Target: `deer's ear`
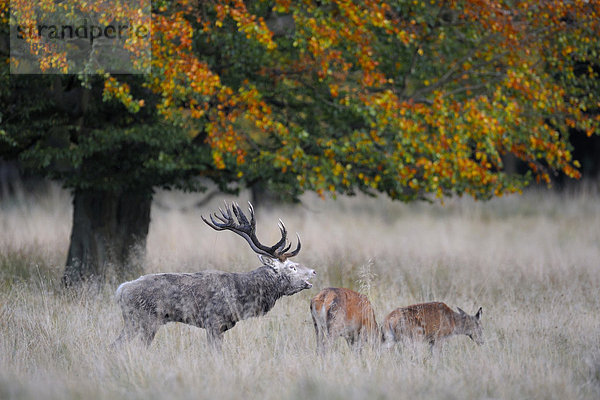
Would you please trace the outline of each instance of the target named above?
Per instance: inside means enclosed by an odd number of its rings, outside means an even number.
[[[481,320],[482,311],[482,307],[479,307],[479,308],[476,314],[475,313],[475,318],[479,320],[480,318]]]
[[[276,263],[275,264],[275,259],[259,254],[258,257],[262,264],[270,267],[274,269],[274,270],[278,270],[278,267]]]

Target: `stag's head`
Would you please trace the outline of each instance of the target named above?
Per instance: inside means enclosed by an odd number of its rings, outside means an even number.
[[[210,221],[201,216],[205,223],[216,230],[229,230],[239,235],[245,239],[264,265],[272,269],[284,285],[284,295],[291,295],[305,289],[309,289],[313,285],[308,281],[315,276],[317,272],[289,259],[298,254],[301,248],[301,243],[298,234],[296,248],[290,252],[291,246],[287,239],[287,230],[283,222],[279,219],[279,227],[282,238],[272,246],[266,246],[260,243],[255,233],[256,225],[253,205],[249,202],[250,219],[248,219],[237,203],[233,203],[231,207],[225,204],[225,210],[219,208],[220,214],[216,213],[210,215]]]
[[[292,295],[304,289],[310,289],[313,285],[308,281],[316,275],[315,271],[299,263],[286,259],[282,260],[278,258],[273,258],[259,255],[259,258],[264,265],[270,267],[280,278],[286,285],[284,293],[286,295]]]

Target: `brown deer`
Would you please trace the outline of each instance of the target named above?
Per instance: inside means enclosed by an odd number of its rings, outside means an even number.
[[[165,273],[145,275],[133,281],[126,282],[120,285],[116,292],[117,301],[121,307],[124,321],[124,327],[115,345],[139,336],[147,345],[151,343],[159,327],[168,322],[180,322],[206,329],[209,343],[220,350],[223,333],[233,327],[241,320],[266,314],[282,296],[289,296],[313,286],[308,280],[317,275],[315,271],[288,259],[300,253],[301,245],[299,235],[297,246],[294,251],[289,251],[292,245],[287,243],[287,231],[281,220],[279,224],[281,239],[272,246],[266,246],[260,243],[255,234],[256,225],[253,206],[249,202],[250,221],[244,214],[239,206],[234,203],[230,209],[225,203],[225,211],[220,209],[221,214],[211,215],[209,221],[203,217],[204,222],[217,231],[229,230],[243,237],[260,259],[262,266],[252,271],[243,273],[234,273],[219,271],[204,271],[193,273]]]
[[[349,346],[354,349],[360,348],[366,342],[374,343],[378,341],[379,331],[371,304],[366,296],[345,288],[327,288],[320,291],[311,301],[310,307],[316,334],[318,351],[326,350],[336,338],[341,336],[345,338]]]
[[[459,308],[457,313],[445,304],[440,302],[428,302],[395,309],[385,317],[382,327],[382,338],[387,347],[391,347],[396,342],[407,339],[413,341],[427,341],[430,345],[430,349],[433,350],[434,345],[442,339],[454,335],[465,334],[479,345],[484,344],[481,322],[482,308],[480,307],[475,315],[469,315]]]

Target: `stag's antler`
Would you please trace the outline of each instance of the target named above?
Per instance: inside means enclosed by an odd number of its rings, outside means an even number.
[[[216,230],[229,230],[243,237],[248,243],[255,253],[273,258],[277,258],[282,261],[298,254],[301,248],[299,235],[297,233],[298,243],[296,248],[293,252],[288,252],[292,244],[287,242],[287,231],[284,224],[280,219],[278,224],[282,238],[274,245],[269,247],[260,243],[255,233],[256,227],[256,223],[254,215],[254,208],[249,201],[250,221],[246,216],[238,204],[233,202],[230,208],[225,201],[225,211],[219,208],[220,214],[216,213],[210,215],[210,222],[202,216],[203,221]]]

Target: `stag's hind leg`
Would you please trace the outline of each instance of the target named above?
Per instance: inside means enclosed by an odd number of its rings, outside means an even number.
[[[142,342],[147,346],[145,347],[149,347],[153,340],[155,336],[159,326],[158,324],[151,323],[149,324],[145,324],[143,328],[140,330],[140,334]]]
[[[145,314],[141,315],[138,313],[132,315],[132,314],[124,312],[123,315],[124,325],[120,334],[113,343],[113,347],[119,346],[132,340],[137,337],[148,347],[151,344],[160,325],[155,319]]]
[[[111,347],[115,348],[120,346],[131,341],[136,335],[138,331],[135,325],[136,325],[134,321],[130,316],[130,315],[124,312],[123,315],[123,320],[124,324],[122,329],[119,335],[112,344]]]

